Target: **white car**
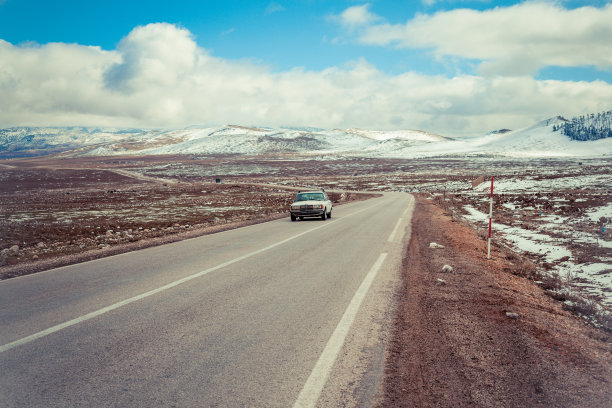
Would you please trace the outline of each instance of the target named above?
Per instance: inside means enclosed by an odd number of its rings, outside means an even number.
[[[327,218],[331,218],[332,210],[332,202],[324,190],[316,190],[312,191],[306,191],[298,193],[295,200],[291,205],[290,211],[291,221],[296,221],[298,217],[301,220],[307,217],[320,217],[323,221]]]

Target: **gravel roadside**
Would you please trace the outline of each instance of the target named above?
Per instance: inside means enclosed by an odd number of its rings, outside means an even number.
[[[474,230],[452,218],[426,199],[418,196],[412,224],[412,237],[404,263],[402,296],[395,322],[392,343],[387,357],[384,398],[379,407],[530,407],[534,406],[559,407],[609,407],[612,400],[612,334],[587,325],[584,321],[562,309],[562,304],[550,298],[533,282],[520,276],[524,267],[513,255],[494,247],[491,260],[486,260],[486,242],[479,238]],[[452,272],[442,272],[443,265],[451,265]],[[444,247],[430,248],[432,241]]]

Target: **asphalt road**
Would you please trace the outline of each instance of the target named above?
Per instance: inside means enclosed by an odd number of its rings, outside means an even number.
[[[290,222],[288,218],[129,253],[0,282],[0,407],[214,407],[369,406],[376,396],[382,372],[384,352],[398,284],[403,244],[408,238],[413,201],[409,194],[391,193],[380,198],[334,207],[332,219]]]

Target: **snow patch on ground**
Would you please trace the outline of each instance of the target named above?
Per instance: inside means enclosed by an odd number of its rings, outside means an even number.
[[[611,182],[609,174],[597,174],[569,176],[557,174],[555,170],[535,169],[515,177],[507,176],[494,180],[494,198],[503,202],[494,206],[492,228],[493,239],[502,240],[519,252],[535,254],[548,265],[549,273],[556,273],[571,280],[572,284],[591,294],[603,299],[603,304],[612,305],[612,257],[589,255],[603,253],[612,247],[612,242],[609,238],[609,224],[612,219],[612,203],[605,197]],[[472,204],[463,204],[464,218],[480,228],[488,228],[488,214],[482,210],[488,207],[490,185],[487,181],[466,194]],[[502,217],[503,222],[497,221],[495,217]],[[582,166],[576,166],[576,172],[580,171]],[[572,173],[569,168],[565,173]]]
[[[523,252],[529,252],[543,256],[547,262],[554,262],[565,257],[571,257],[571,251],[564,247],[558,245],[558,239],[545,234],[535,232],[516,227],[495,223],[493,229],[495,232],[493,236],[500,234],[503,239],[510,243],[515,248]],[[488,221],[488,214],[483,213],[469,206],[463,206],[468,213],[465,218],[474,223]]]
[[[596,222],[598,221],[603,217],[605,217],[609,219],[612,218],[612,203],[608,203],[606,206],[600,207],[592,210],[586,213],[587,217],[592,221]],[[608,176],[608,182],[612,181]]]

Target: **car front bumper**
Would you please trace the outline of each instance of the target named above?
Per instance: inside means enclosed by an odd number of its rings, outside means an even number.
[[[323,215],[325,211],[325,209],[311,209],[305,210],[299,209],[301,210],[290,210],[290,212],[293,216],[300,217],[318,217]]]

